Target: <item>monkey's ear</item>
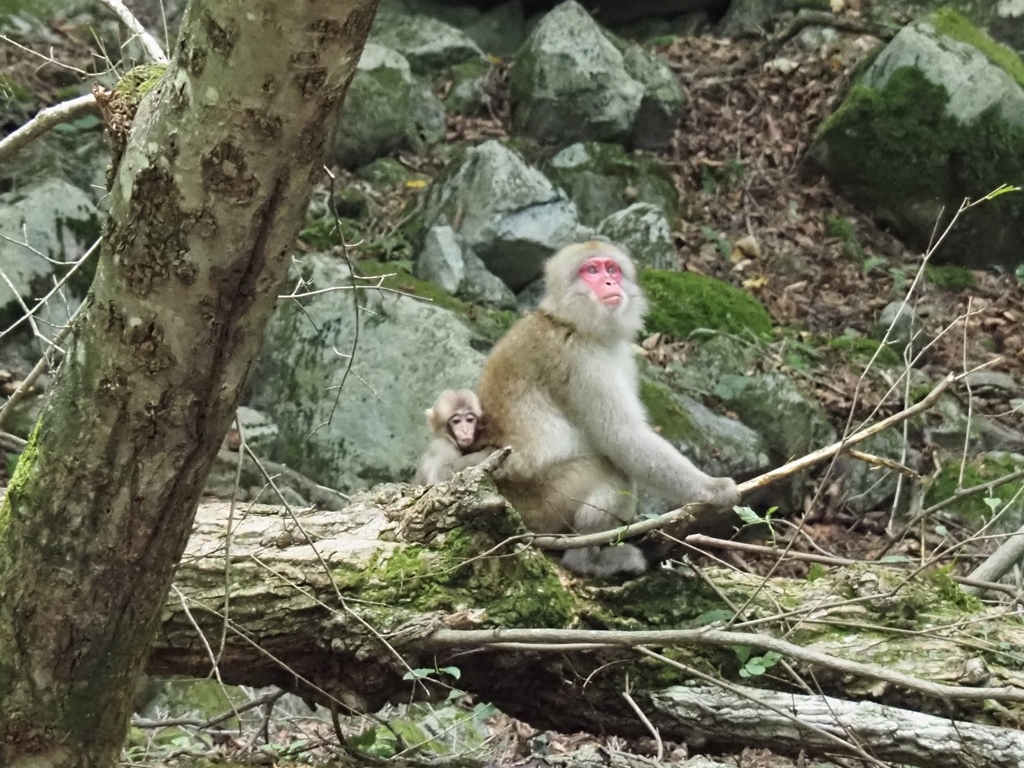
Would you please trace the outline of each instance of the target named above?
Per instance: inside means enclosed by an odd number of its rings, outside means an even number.
[[[429,408],[424,411],[428,427],[432,431],[437,431],[436,417],[435,412],[433,408]]]

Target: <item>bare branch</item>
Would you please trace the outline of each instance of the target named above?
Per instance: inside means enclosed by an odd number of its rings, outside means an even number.
[[[139,38],[153,62],[160,64],[166,64],[168,59],[158,41],[150,35],[126,6],[119,0],[99,0],[105,5],[112,10],[126,27]]]

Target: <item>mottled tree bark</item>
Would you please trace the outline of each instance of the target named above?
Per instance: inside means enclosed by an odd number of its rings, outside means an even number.
[[[291,248],[321,166],[325,142],[367,36],[378,0],[205,0],[190,7],[166,72],[141,102],[123,155],[111,181],[110,214],[95,282],[42,415],[10,485],[0,523],[0,765],[87,768],[111,765],[120,750],[128,723],[133,685],[142,669],[174,569],[185,546],[203,484],[230,421],[287,268]]]

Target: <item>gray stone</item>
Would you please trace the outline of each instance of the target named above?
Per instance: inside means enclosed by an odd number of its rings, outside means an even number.
[[[417,147],[417,151],[423,151],[422,143],[428,144],[436,144],[442,142],[445,136],[446,124],[446,110],[445,105],[434,91],[432,86],[428,80],[424,79],[417,81],[414,85],[411,94],[412,98],[410,114],[416,131],[416,137],[421,145]]]
[[[459,29],[475,41],[482,50],[498,56],[512,56],[526,39],[526,20],[522,0],[510,0],[487,10],[482,10],[466,5],[456,5],[430,0],[384,0],[380,4],[377,17],[378,23],[382,15],[390,13],[418,14],[432,17]]]
[[[937,223],[941,233],[966,196],[977,201],[1008,180],[1024,177],[1024,90],[1018,80],[1021,63],[947,7],[904,27],[873,61],[840,107],[822,126],[808,151],[808,158],[824,170],[833,188],[860,208],[884,221],[914,248],[925,250],[933,240]],[[962,212],[937,246],[934,259],[976,269],[1000,267],[1011,271],[1024,262],[1024,199],[1019,195],[1005,195]]]
[[[976,47],[942,34],[927,18],[903,28],[893,41],[885,47],[865,73],[864,86],[879,90],[885,87],[893,73],[904,67],[912,67],[920,70],[929,81],[945,87],[949,96],[946,108],[950,114],[962,123],[973,123],[984,113],[992,109],[1013,125],[1024,126],[1024,91],[1009,73],[994,64],[988,56]]]
[[[844,454],[837,459],[836,472],[842,480],[842,502],[851,511],[858,515],[873,511],[885,511],[891,507],[900,484],[900,475],[894,470],[865,462]],[[868,438],[853,447],[861,452],[901,463],[913,470],[920,470],[922,457],[920,452],[905,444],[901,430],[889,430]],[[905,477],[902,483],[902,495],[897,504],[897,510],[902,509],[909,500],[908,493],[910,486]]]
[[[685,95],[676,75],[660,57],[647,51],[636,44],[629,44],[623,52],[623,62],[628,74],[643,86],[644,90],[639,110],[634,119],[630,136],[630,144],[635,148],[657,151],[665,148],[669,145],[686,103]]]
[[[992,393],[1003,396],[1020,394],[1022,390],[1021,384],[1011,374],[990,370],[977,370],[968,372],[964,378],[964,384],[970,386],[974,394]]]
[[[510,76],[510,90],[514,126],[517,131],[544,141],[561,142],[576,140],[623,140],[629,137],[645,93],[644,86],[627,73],[622,54],[583,8],[572,0],[567,0],[548,13],[537,25],[518,54]]]
[[[445,99],[445,106],[456,114],[473,115],[480,113],[488,106],[490,98],[487,91],[487,85],[491,68],[489,64],[473,61],[454,66],[451,71],[452,87]]]
[[[422,249],[415,263],[415,276],[434,284],[453,295],[458,291],[466,275],[466,266],[463,254],[463,244],[461,238],[449,225],[434,226],[427,232]]]
[[[268,415],[247,406],[239,406],[236,410],[236,421],[241,427],[246,442],[258,455],[268,443],[272,443],[278,436],[279,430]],[[235,423],[231,428],[235,429]]]
[[[737,420],[717,414],[694,399],[684,395],[678,395],[663,384],[645,380],[640,391],[652,423],[668,441],[703,471],[713,476],[752,477],[770,469],[769,446],[762,436]],[[645,514],[659,514],[677,506],[678,500],[660,499],[649,493],[643,493],[640,507]]]
[[[1008,428],[985,416],[976,413],[969,416],[965,409],[956,396],[951,394],[943,394],[931,409],[912,418],[911,423],[927,443],[955,457],[961,455],[966,448],[967,454],[971,456],[986,452],[1024,452],[1024,436],[1018,431]]]
[[[520,312],[526,312],[537,308],[543,296],[544,290],[544,277],[540,277],[530,283],[525,287],[516,295],[517,307]]]
[[[467,248],[464,253],[465,265],[465,278],[457,293],[459,297],[470,302],[500,309],[515,309],[517,304],[516,297],[509,287],[498,277],[488,270],[485,264],[471,249]]]
[[[474,60],[487,62],[483,52],[470,37],[458,29],[430,16],[395,13],[382,13],[376,18],[371,37],[373,41],[399,52],[407,59],[413,72],[422,75],[432,75],[446,70],[455,65]]]
[[[914,306],[902,300],[896,300],[886,305],[882,310],[872,329],[871,337],[879,341],[883,341],[894,349],[902,360],[906,351],[910,347],[910,359],[915,359],[930,341],[923,331],[923,327]]]
[[[399,149],[408,148],[417,131],[413,114],[414,90],[415,84],[407,61],[401,54],[377,44],[367,42],[348,91],[331,146],[331,159],[344,167],[355,167]]]
[[[601,222],[596,229],[599,234],[624,247],[638,266],[661,269],[675,269],[679,264],[670,226],[664,212],[660,207],[646,203],[637,203],[613,214]]]
[[[818,402],[804,393],[784,374],[771,373],[757,376],[723,375],[714,390],[731,412],[736,413],[742,422],[760,434],[768,444],[773,461],[779,465],[837,441],[836,433]],[[801,472],[765,490],[770,503],[787,510],[801,509],[803,498],[810,486],[808,472]]]
[[[471,347],[472,332],[457,315],[434,304],[391,292],[363,289],[362,305],[375,314],[363,316],[352,371],[346,374],[347,361],[338,354],[350,352],[355,332],[352,298],[347,291],[330,291],[313,298],[301,308],[289,301],[279,304],[270,323],[254,374],[247,404],[268,414],[281,432],[268,457],[296,469],[320,483],[347,492],[385,481],[410,480],[417,459],[429,439],[422,413],[443,388],[474,387],[485,357]],[[346,267],[337,258],[324,254],[304,255],[302,273],[318,287],[349,284]]]
[[[552,157],[546,169],[548,176],[569,195],[577,207],[581,221],[593,227],[616,212],[639,201],[661,207],[671,222],[678,218],[679,198],[672,176],[654,157],[642,152],[627,153],[620,145],[596,142],[583,142],[570,145]]]
[[[3,271],[20,298],[31,306],[51,288],[53,275],[67,271],[68,266],[52,262],[72,262],[81,258],[99,234],[98,212],[87,193],[64,180],[55,178],[39,182],[20,190],[0,195],[0,260]],[[0,292],[0,319],[23,313],[10,291],[10,287],[3,283]],[[81,299],[80,295],[71,290],[71,297]],[[65,312],[62,318],[53,317],[54,321],[67,319]]]
[[[437,224],[458,225],[458,231],[465,244],[513,291],[518,291],[541,274],[543,261],[556,250],[576,240],[580,233],[575,206],[539,171],[529,166],[518,154],[496,141],[488,141],[465,152],[463,159],[431,187],[424,210],[423,221],[428,227]]]

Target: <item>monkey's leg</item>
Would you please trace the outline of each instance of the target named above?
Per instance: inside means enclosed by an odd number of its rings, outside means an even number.
[[[575,532],[582,534],[593,533],[612,529],[632,520],[635,513],[636,499],[628,480],[619,482],[603,482],[593,489],[585,501],[575,513]],[[647,570],[648,565],[641,551],[630,543],[605,547],[595,547],[567,550],[561,559],[564,566],[578,573],[603,577],[607,577],[619,573],[639,574]]]

